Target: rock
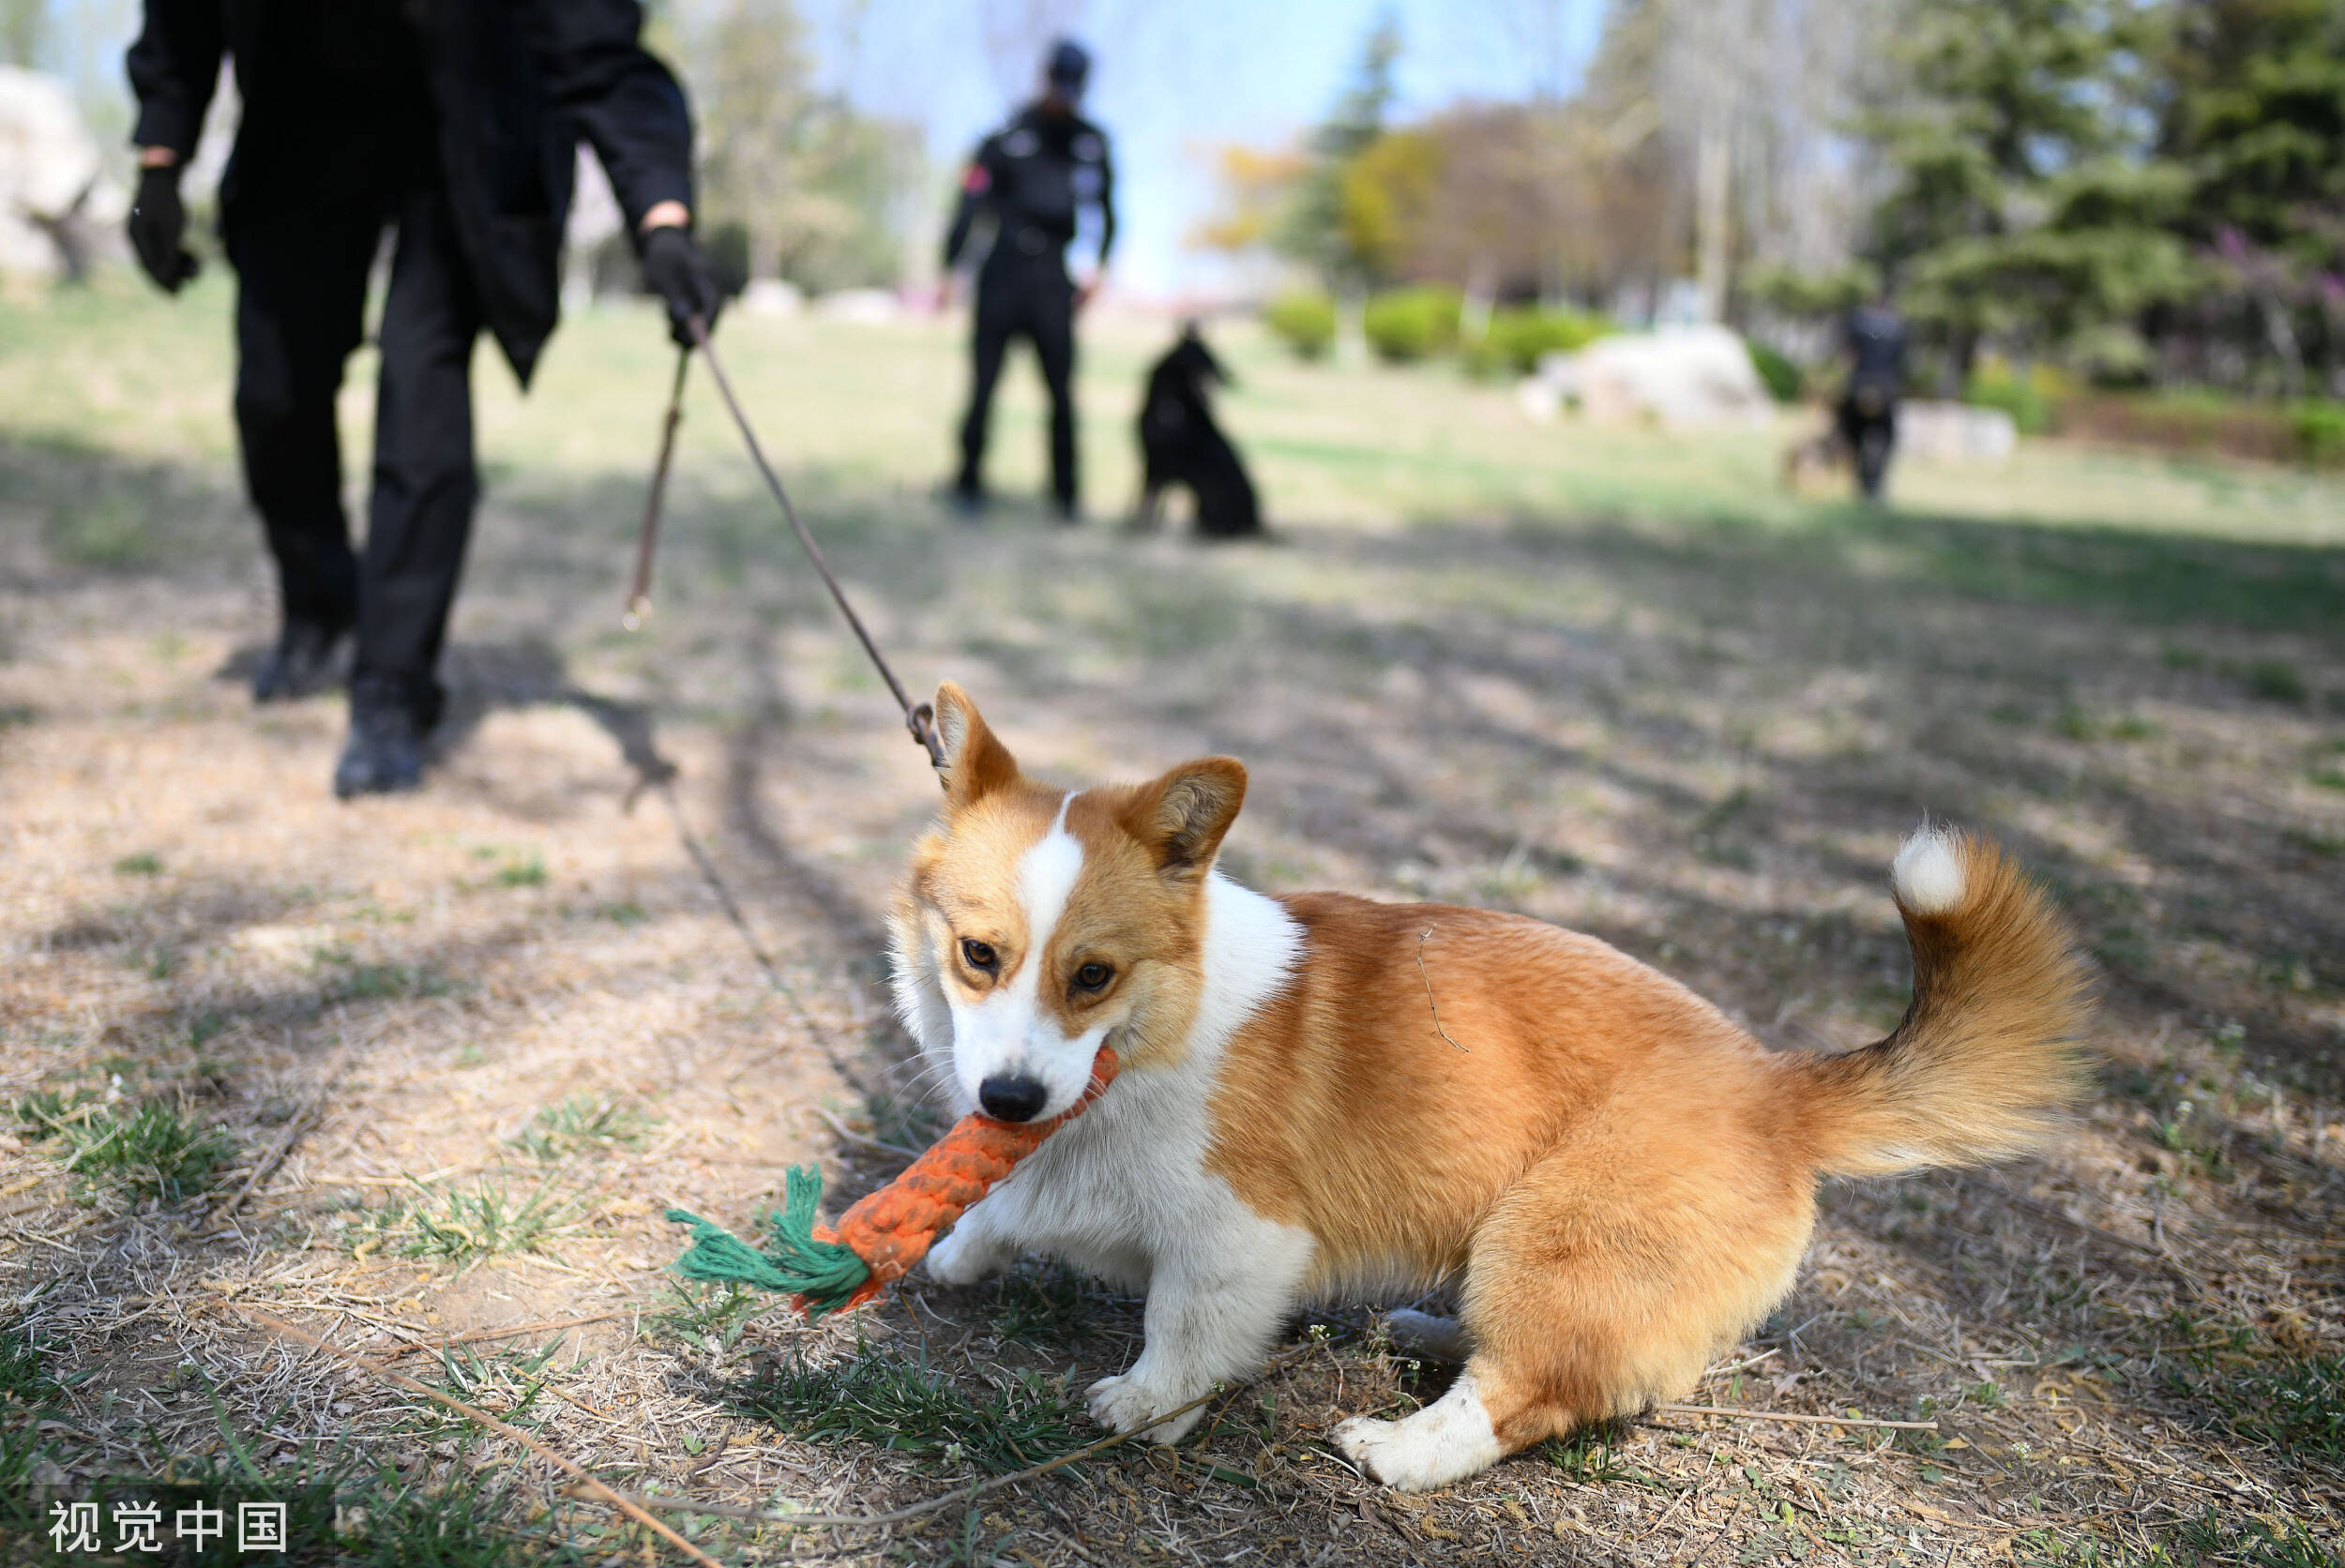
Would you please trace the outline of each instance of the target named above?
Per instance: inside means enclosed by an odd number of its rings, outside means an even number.
[[[805,296],[801,290],[786,280],[776,279],[757,279],[746,284],[740,298],[740,308],[747,314],[783,317],[798,315],[805,308]]]
[[[892,291],[877,288],[857,288],[842,290],[822,295],[815,301],[813,309],[817,314],[830,319],[868,324],[883,324],[896,321],[902,313],[901,304]]]
[[[2016,449],[2018,435],[2015,421],[2007,412],[1944,401],[1907,401],[1899,406],[1897,444],[1901,456],[1943,462],[1991,466],[2005,462]]]
[[[58,78],[11,67],[0,67],[0,276],[78,277],[94,261],[124,252],[118,226],[129,204],[119,188],[105,179],[99,149],[67,83]]]
[[[1519,400],[1536,418],[1540,410],[1575,400],[1584,417],[1600,424],[1655,423],[1672,429],[1737,425],[1763,427],[1773,418],[1773,403],[1739,335],[1716,325],[1689,325],[1601,339],[1576,354],[1547,355],[1535,378],[1546,388],[1544,396],[1524,391]]]

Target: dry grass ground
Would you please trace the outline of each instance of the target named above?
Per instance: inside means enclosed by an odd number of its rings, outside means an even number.
[[[2345,489],[2280,473],[2033,447],[2000,475],[1913,471],[1887,514],[1786,501],[1769,484],[1779,432],[1696,441],[1522,424],[1505,394],[1428,373],[1302,370],[1234,330],[1229,421],[1255,460],[1280,536],[1240,550],[1050,527],[1019,504],[968,531],[930,504],[961,382],[951,328],[748,321],[727,328],[729,356],[836,559],[910,678],[964,682],[1032,770],[1085,782],[1226,749],[1256,771],[1227,862],[1253,884],[1466,899],[1584,927],[1667,967],[1786,1048],[1871,1038],[1900,1011],[1908,970],[1884,883],[1891,849],[1925,810],[1997,834],[2052,882],[2103,971],[2098,1092],[2056,1148],[1999,1171],[1836,1187],[1796,1293],[1704,1386],[1702,1402],[1840,1423],[1657,1415],[1415,1500],[1365,1487],[1321,1441],[1339,1415],[1412,1407],[1443,1375],[1394,1358],[1357,1303],[1299,1323],[1283,1371],[1230,1397],[1194,1445],[1123,1449],[882,1531],[666,1515],[723,1561],[1110,1563],[2202,1561],[2312,1567],[2338,1550],[2345,1310]],[[879,912],[935,788],[760,496],[704,384],[690,406],[656,618],[633,637],[616,620],[666,353],[647,316],[614,310],[571,324],[526,403],[481,365],[489,490],[449,660],[458,711],[427,793],[340,807],[326,796],[339,702],[253,712],[239,689],[272,612],[227,430],[226,291],[163,305],[123,284],[0,317],[0,1532],[38,1560],[53,1500],[273,1496],[292,1503],[301,1560],[465,1562],[673,1559],[537,1461],[422,1399],[258,1327],[264,1311],[505,1417],[615,1486],[752,1510],[874,1513],[1089,1443],[1080,1390],[1135,1351],[1138,1304],[1033,1263],[998,1289],[912,1285],[855,1320],[804,1328],[775,1304],[677,1288],[672,1203],[746,1228],[794,1161],[819,1160],[838,1194],[884,1181],[932,1132],[883,1002]],[[1130,495],[1128,420],[1153,327],[1097,327],[1084,380],[1094,508]],[[999,433],[1006,487],[1035,488],[1040,424],[1024,371]]]

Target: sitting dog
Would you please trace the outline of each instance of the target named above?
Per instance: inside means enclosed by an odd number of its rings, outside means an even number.
[[[1239,457],[1214,420],[1208,400],[1207,383],[1232,384],[1229,374],[1208,349],[1193,322],[1187,324],[1177,343],[1152,369],[1137,427],[1143,458],[1143,488],[1137,518],[1142,527],[1155,525],[1165,489],[1177,484],[1189,488],[1195,499],[1197,533],[1205,537],[1229,538],[1261,534],[1262,524],[1256,492]]]
[[[1779,475],[1781,487],[1786,493],[1802,498],[1823,493],[1836,476],[1850,471],[1850,453],[1836,424],[1787,446],[1781,455]]]
[[[1089,1388],[1089,1410],[1107,1426],[1172,1442],[1201,1417],[1168,1413],[1260,1365],[1299,1302],[1462,1285],[1460,1322],[1428,1319],[1469,1352],[1451,1390],[1405,1420],[1349,1420],[1334,1440],[1371,1479],[1407,1490],[1447,1485],[1541,1440],[1680,1396],[1788,1292],[1813,1224],[1817,1179],[1973,1164],[2029,1148],[2073,1091],[2083,1011],[2081,969],[2064,926],[2017,867],[1988,842],[1925,826],[1897,854],[1891,879],[1916,965],[1913,1006],[1882,1041],[1841,1056],[1772,1052],[1685,987],[1598,941],[1517,915],[1320,893],[1266,897],[1220,876],[1214,861],[1246,794],[1246,770],[1228,757],[1186,762],[1149,783],[1067,792],[1029,779],[956,685],[935,699],[948,795],[938,826],[918,843],[891,921],[898,1005],[960,1108],[1016,1121],[1053,1117],[1077,1102],[1102,1044],[1122,1059],[1114,1085],[965,1214],[927,1260],[940,1281],[968,1284],[1003,1271],[1022,1250],[1045,1251],[1146,1295],[1144,1349],[1128,1370]]]

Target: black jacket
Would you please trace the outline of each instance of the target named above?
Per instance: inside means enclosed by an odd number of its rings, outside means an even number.
[[[1098,260],[1104,266],[1115,234],[1112,164],[1105,132],[1073,113],[1054,115],[1036,105],[1024,109],[1003,128],[981,142],[965,173],[943,258],[947,268],[959,264],[979,212],[992,212],[999,227],[988,263],[1049,254],[1060,257],[1076,235],[1080,210],[1086,204],[1097,206],[1101,221]]]
[[[595,149],[633,233],[647,209],[667,199],[691,204],[691,116],[672,73],[639,45],[642,8],[632,0],[146,0],[144,24],[126,62],[140,107],[133,141],[192,155],[225,53],[234,60],[243,115],[220,197],[222,230],[233,253],[241,235],[273,220],[379,208],[386,195],[436,180],[444,183],[489,325],[524,383],[558,317],[560,251],[581,137]]]

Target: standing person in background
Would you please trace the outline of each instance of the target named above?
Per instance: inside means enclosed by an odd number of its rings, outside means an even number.
[[[1052,492],[1058,514],[1069,523],[1079,520],[1075,412],[1073,400],[1074,315],[1097,292],[1115,234],[1112,167],[1106,134],[1077,113],[1091,67],[1088,53],[1073,41],[1060,40],[1046,57],[1043,95],[979,145],[965,173],[943,258],[948,272],[961,262],[981,214],[992,217],[996,233],[976,276],[971,400],[961,431],[962,461],[952,494],[964,512],[974,515],[986,504],[981,473],[991,406],[1006,347],[1021,335],[1033,342],[1051,400],[1051,446]],[[1084,206],[1097,207],[1099,228],[1097,266],[1090,279],[1079,286],[1070,279],[1065,260]]]
[[[1896,406],[1902,389],[1907,330],[1903,318],[1889,304],[1884,294],[1852,311],[1844,326],[1843,350],[1850,370],[1838,410],[1838,431],[1850,453],[1861,495],[1868,501],[1879,501],[1896,438]]]
[[[220,235],[237,277],[235,410],[247,483],[280,576],[282,627],[253,685],[260,702],[306,696],[330,684],[336,645],[355,629],[349,734],[332,780],[340,797],[416,788],[446,696],[435,673],[478,494],[469,384],[471,351],[485,327],[525,385],[557,318],[559,254],[579,140],[593,145],[625,210],[649,287],[664,298],[678,342],[691,315],[713,321],[720,294],[690,235],[692,119],[674,77],[639,45],[642,8],[629,0],[150,0],[126,65],[137,97],[140,186],[128,228],[142,265],[170,294],[194,275],[178,189],[226,55],[233,56],[243,110],[220,190]],[[365,552],[352,551],[334,405],[348,354],[360,343],[370,272],[386,230],[397,235],[379,333],[381,365]]]

